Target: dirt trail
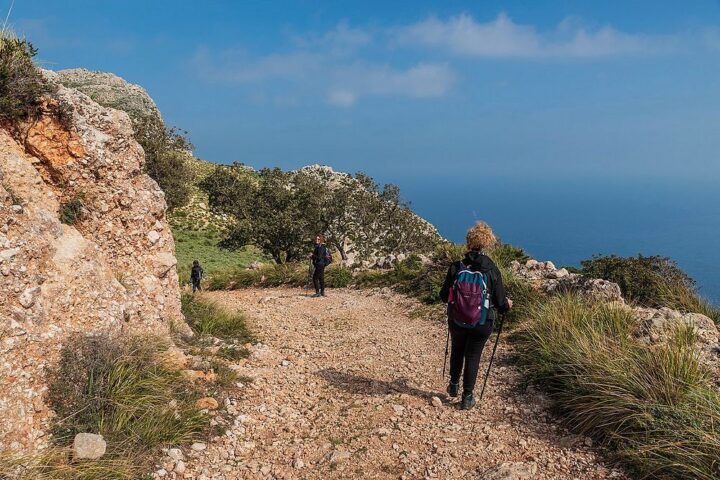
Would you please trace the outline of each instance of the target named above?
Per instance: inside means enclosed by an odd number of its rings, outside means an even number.
[[[416,302],[388,292],[332,290],[327,298],[310,298],[300,289],[255,289],[209,294],[224,305],[244,311],[263,344],[253,348],[251,357],[237,367],[240,374],[255,378],[230,410],[236,417],[230,433],[208,444],[206,450],[189,452],[185,478],[212,479],[259,478],[296,479],[385,478],[582,479],[626,478],[622,473],[605,464],[592,452],[589,439],[569,435],[547,418],[542,396],[535,392],[519,393],[521,380],[515,368],[507,364],[508,347],[502,343],[483,404],[468,412],[459,410],[456,403],[446,399],[441,375],[447,327],[440,321],[413,314],[419,306]],[[485,350],[481,367],[483,373],[495,336]],[[443,398],[442,406],[433,406],[432,396]]]

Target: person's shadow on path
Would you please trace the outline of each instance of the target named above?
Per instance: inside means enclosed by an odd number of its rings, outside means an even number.
[[[410,395],[426,400],[431,400],[433,396],[438,396],[438,392],[430,392],[408,386],[408,379],[404,378],[397,379],[390,382],[373,379],[368,377],[340,371],[333,368],[328,368],[317,372],[317,375],[322,378],[335,387],[355,395],[384,396],[389,394],[398,393]]]

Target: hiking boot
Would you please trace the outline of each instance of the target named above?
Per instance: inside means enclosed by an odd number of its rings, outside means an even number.
[[[461,409],[464,410],[469,410],[472,408],[476,405],[476,401],[473,396],[472,392],[468,393],[463,393],[462,400]]]
[[[323,290],[320,294],[320,296],[324,297],[326,296],[324,291]]]
[[[459,383],[454,383],[450,382],[448,385],[446,390],[448,395],[451,397],[458,397]]]
[[[317,292],[310,297],[312,298],[317,298],[321,296],[322,295],[318,292]]]

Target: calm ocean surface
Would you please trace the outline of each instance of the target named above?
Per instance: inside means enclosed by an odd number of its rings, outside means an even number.
[[[706,185],[690,184],[672,184],[666,181],[646,184],[587,182],[501,180],[479,189],[476,182],[460,179],[436,179],[432,181],[396,181],[417,212],[437,226],[443,236],[457,242],[463,241],[465,232],[475,219],[486,220],[504,241],[520,246],[538,260],[551,260],[557,265],[579,265],[579,261],[598,253],[624,255],[662,255],[671,257],[697,281],[701,294],[720,305],[720,190],[715,182],[708,181]]]

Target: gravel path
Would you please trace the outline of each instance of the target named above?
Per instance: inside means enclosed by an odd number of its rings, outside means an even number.
[[[468,412],[462,411],[444,396],[445,383],[441,378],[446,335],[444,323],[417,313],[424,311],[418,302],[384,291],[330,290],[328,298],[310,298],[300,289],[251,289],[208,294],[224,305],[244,311],[262,343],[253,347],[251,357],[237,366],[239,373],[255,379],[228,408],[235,418],[231,431],[208,444],[205,450],[188,452],[184,478],[209,479],[263,478],[284,479],[339,479],[344,478],[411,479],[424,478],[459,479],[592,479],[625,478],[622,473],[605,464],[592,452],[590,439],[569,435],[548,418],[542,395],[532,391],[521,393],[519,373],[505,361],[509,348],[502,341],[483,404]],[[493,343],[489,342],[480,367],[482,375]],[[434,395],[442,399],[442,405],[432,404]]]

